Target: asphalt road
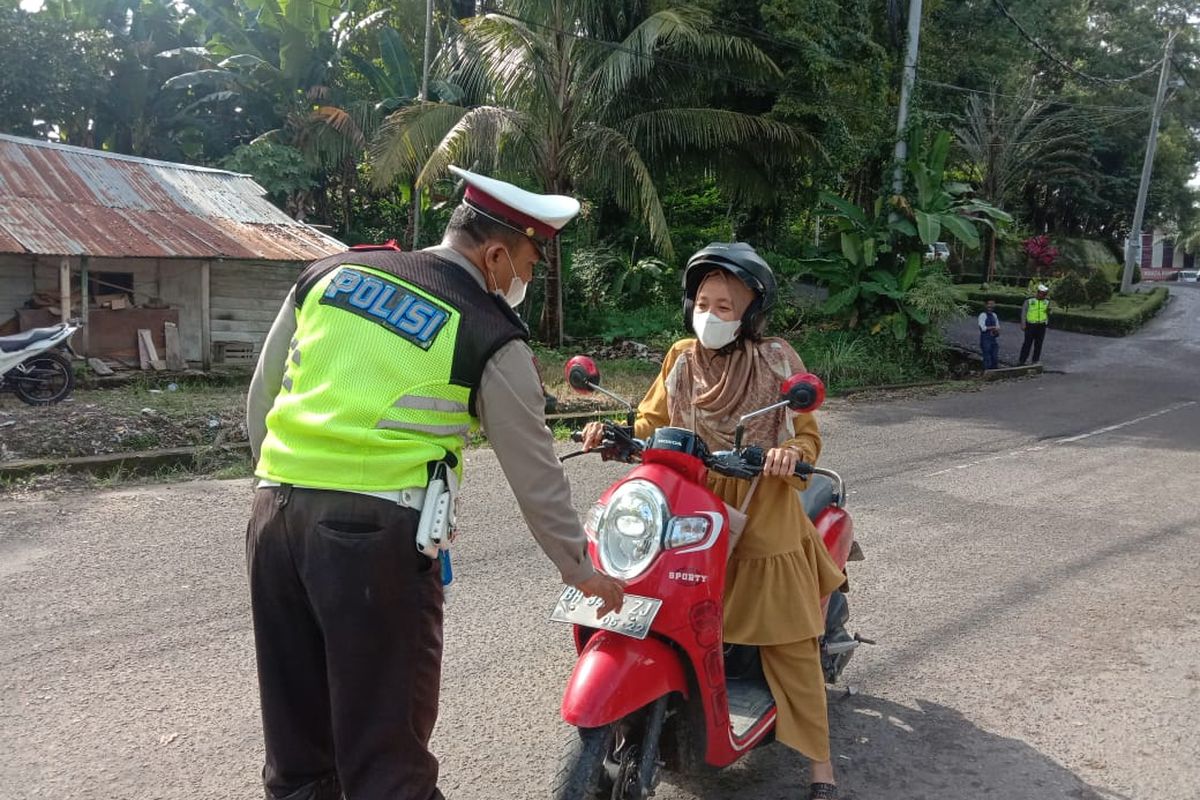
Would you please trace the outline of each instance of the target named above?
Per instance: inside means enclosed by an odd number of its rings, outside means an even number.
[[[880,642],[858,653],[845,675],[857,693],[830,692],[834,757],[847,798],[1119,798],[1193,800],[1200,797],[1200,659],[1200,287],[1180,286],[1167,310],[1140,334],[1120,341],[1049,332],[1043,359],[1052,374],[947,394],[832,403],[822,415],[826,465],[844,472],[866,561],[851,568],[853,628]],[[102,492],[0,498],[0,797],[13,798],[257,798],[261,742],[242,550],[251,484],[238,481],[145,486]],[[443,789],[451,800],[545,797],[561,739],[570,733],[556,716],[560,694],[573,660],[566,629],[545,621],[558,589],[553,571],[526,532],[489,451],[471,453],[456,582],[447,605],[444,701],[433,747],[443,759]],[[658,793],[665,800],[804,797],[803,760],[773,744],[720,775],[686,779],[670,776]],[[621,470],[580,459],[568,467],[583,509]],[[1004,344],[1020,344],[1015,327],[1006,326]]]

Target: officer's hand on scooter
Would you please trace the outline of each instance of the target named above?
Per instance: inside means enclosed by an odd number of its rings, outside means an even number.
[[[588,423],[583,430],[583,450],[588,451],[592,450],[601,445],[604,434],[604,423],[598,421]]]
[[[762,471],[763,475],[783,477],[793,476],[795,467],[800,458],[800,454],[795,449],[788,447],[782,448],[772,448],[767,452]]]
[[[574,586],[587,597],[599,597],[603,602],[597,612],[597,619],[602,618],[612,611],[620,611],[623,605],[624,587],[621,582],[606,575],[597,573]]]

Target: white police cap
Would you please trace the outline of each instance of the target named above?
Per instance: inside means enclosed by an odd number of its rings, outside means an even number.
[[[530,192],[509,183],[475,173],[450,164],[449,170],[466,183],[464,202],[493,219],[539,242],[552,240],[563,227],[580,212],[580,202],[574,198],[561,195],[546,195]]]

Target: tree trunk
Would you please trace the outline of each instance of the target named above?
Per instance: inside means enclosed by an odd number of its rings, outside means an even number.
[[[405,238],[411,242],[411,250],[418,249],[416,240],[418,233],[418,227],[419,223],[417,217],[420,211],[418,190],[414,181],[410,185],[410,196],[411,202],[409,203],[408,228],[405,234]]]
[[[353,203],[356,178],[356,167],[352,158],[348,157],[342,163],[342,230],[343,236],[348,236],[351,230],[353,215]]]
[[[555,347],[561,347],[563,342],[562,296],[561,283],[561,252],[558,238],[546,250],[547,263],[544,301],[539,326],[539,335],[543,342]]]
[[[988,258],[985,270],[984,282],[989,284],[994,281],[995,277],[996,251],[996,234],[994,230],[989,229],[989,239]]]

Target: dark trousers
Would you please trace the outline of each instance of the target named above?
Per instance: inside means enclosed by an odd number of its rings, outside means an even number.
[[[999,348],[999,338],[993,335],[989,332],[982,332],[980,338],[980,345],[983,363],[983,369],[988,370],[997,368],[999,364],[998,360]]]
[[[1047,328],[1047,323],[1026,323],[1023,343],[1020,351],[1019,362],[1023,366],[1029,357],[1031,346],[1033,362],[1036,363],[1040,362],[1042,348]]]
[[[414,540],[419,513],[382,499],[349,493],[280,487],[256,490],[247,536],[247,556],[266,753],[263,777],[268,800],[340,800],[342,795],[357,800],[442,800],[437,787],[438,764],[427,747],[437,716],[442,646],[442,588],[436,564],[416,550]]]

